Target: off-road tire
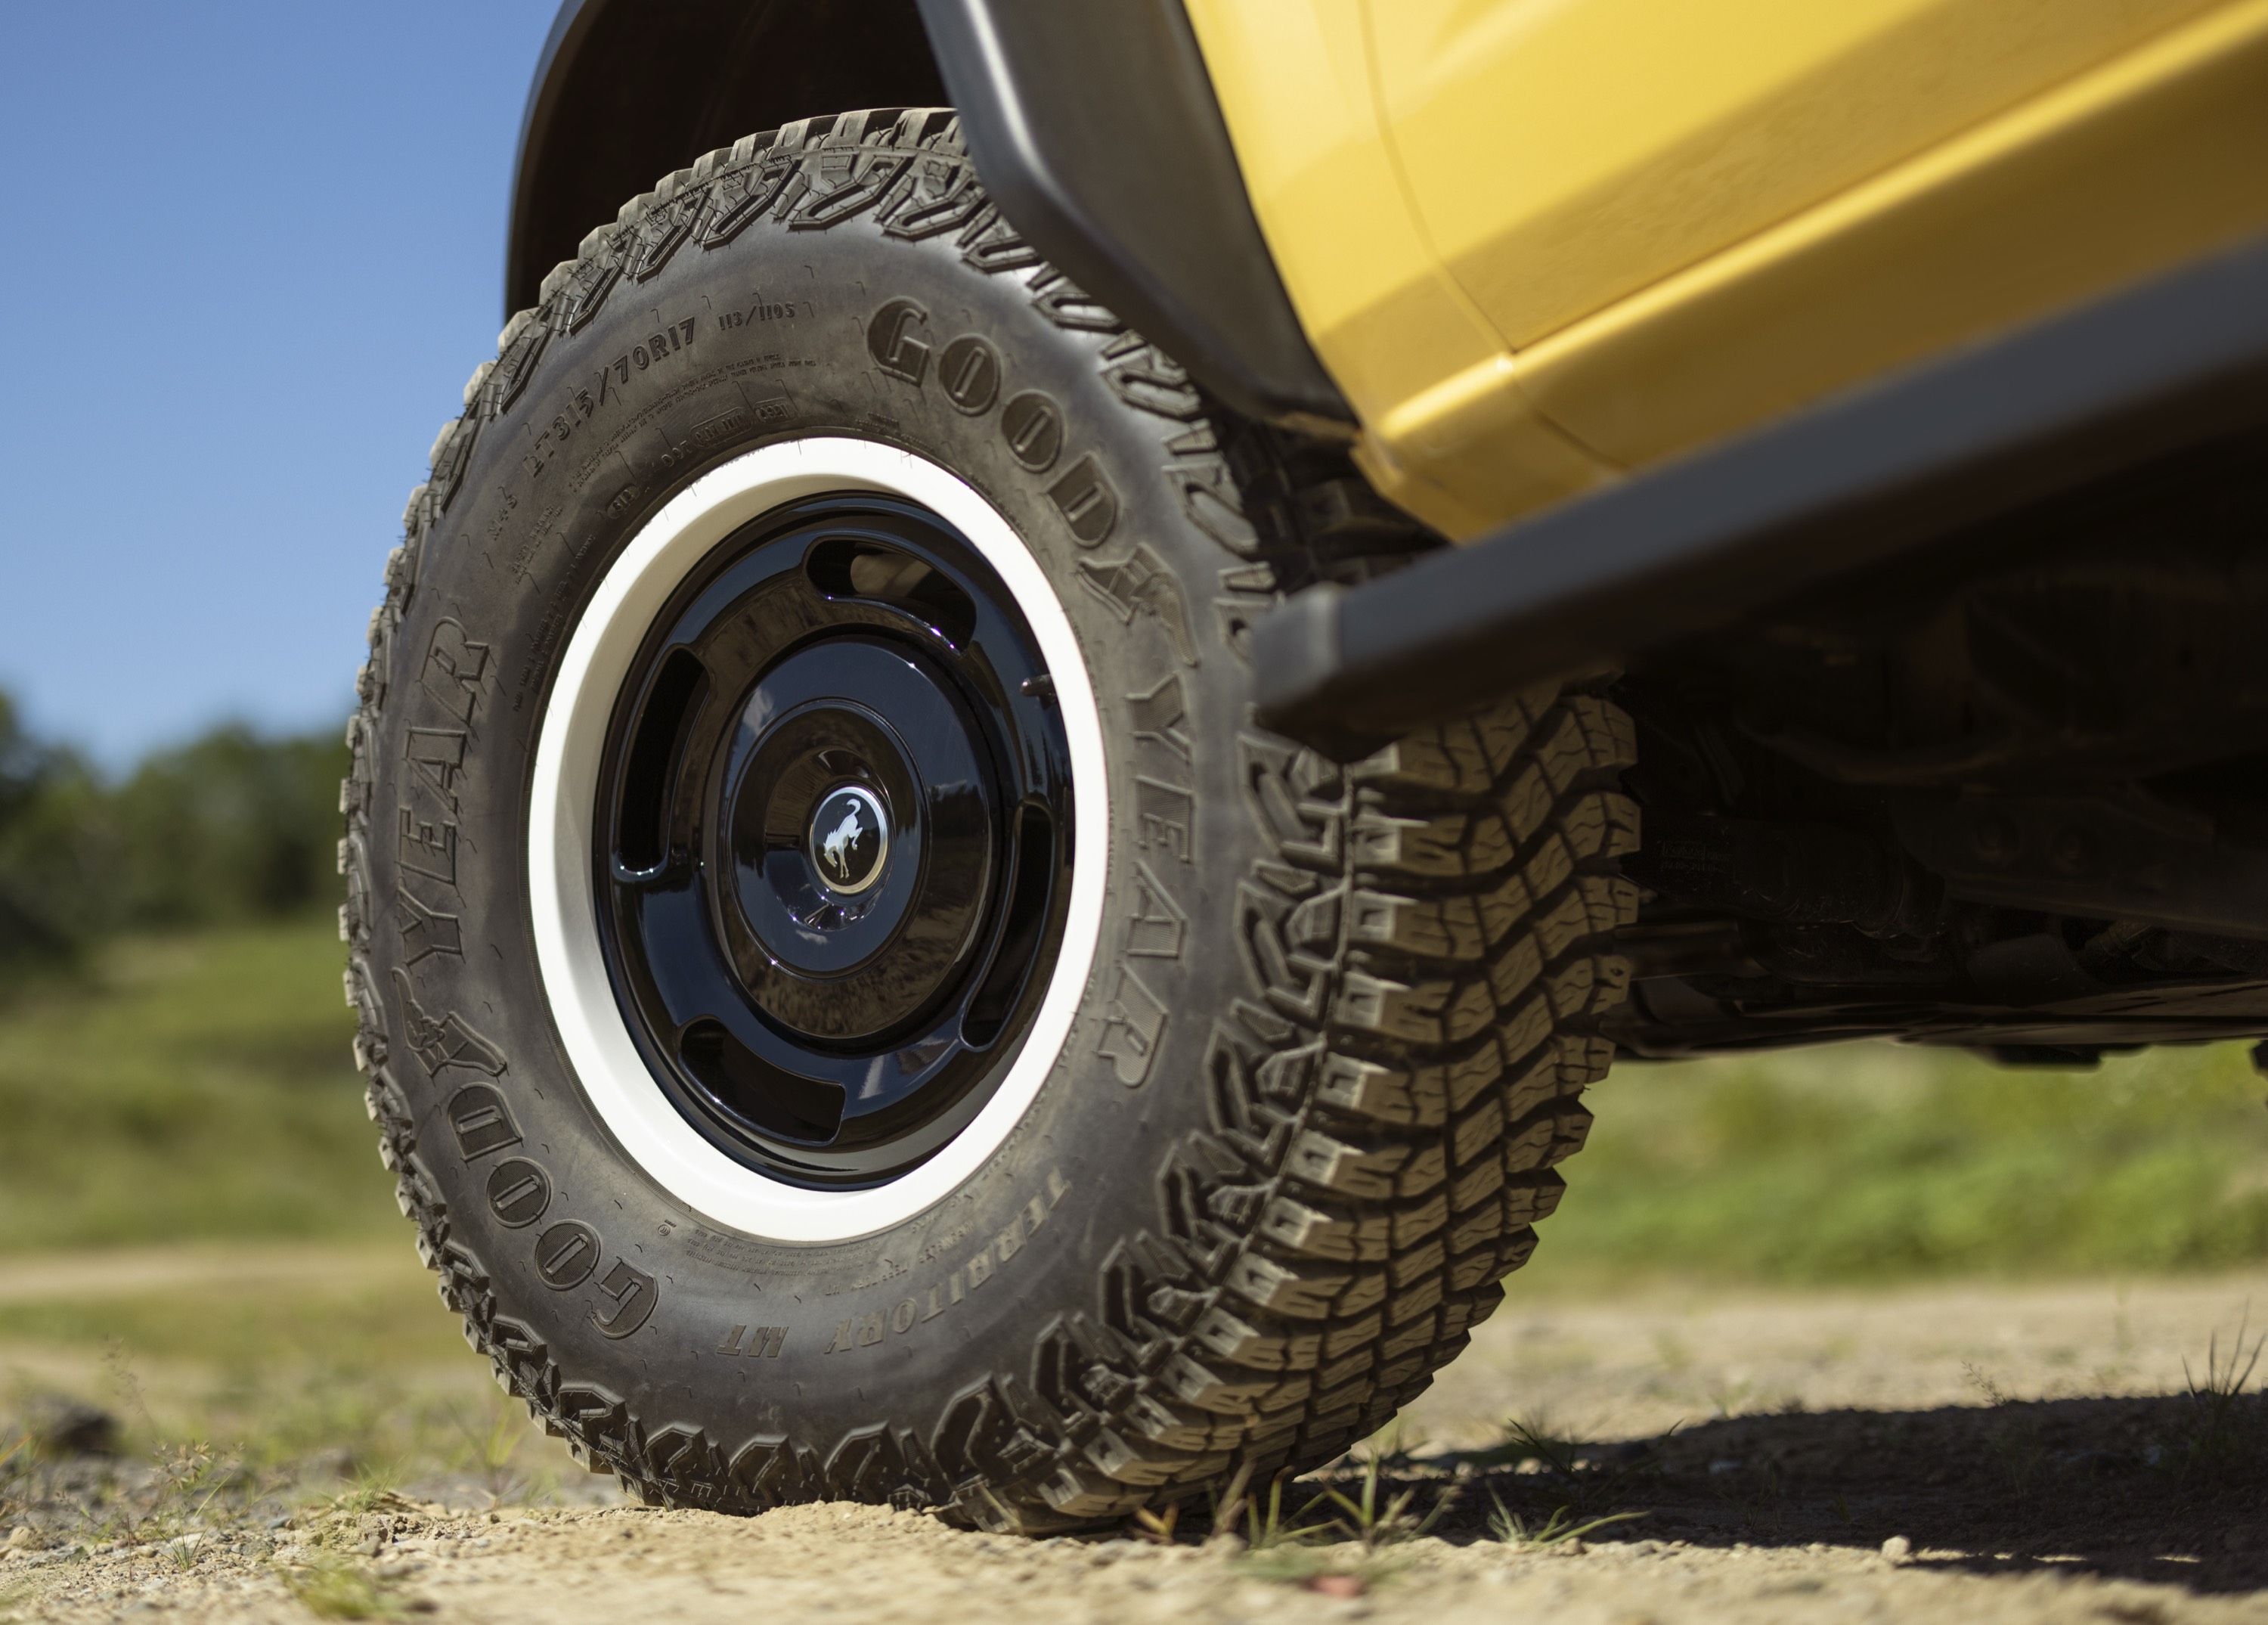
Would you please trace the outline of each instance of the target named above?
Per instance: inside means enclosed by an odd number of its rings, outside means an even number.
[[[369,1107],[423,1259],[499,1382],[584,1462],[660,1503],[742,1511],[818,1497],[892,1502],[991,1528],[1063,1528],[1183,1499],[1233,1474],[1319,1465],[1381,1426],[1462,1348],[1530,1251],[1590,1119],[1579,1097],[1611,1054],[1594,1024],[1626,982],[1608,934],[1636,910],[1615,858],[1635,846],[1637,810],[1615,787],[1632,753],[1629,721],[1601,694],[1538,691],[1342,769],[1250,724],[1243,628],[1276,595],[1320,578],[1357,579],[1433,540],[1373,497],[1337,449],[1240,423],[1211,406],[1172,362],[1039,260],[984,198],[948,110],[855,113],[747,138],[671,176],[586,239],[474,374],[408,507],[350,724],[342,920]],[[1086,652],[1108,746],[1113,826],[1103,936],[1063,1057],[1011,1141],[946,1202],[892,1230],[836,1245],[788,1246],[709,1222],[625,1158],[585,1097],[549,1017],[528,925],[529,769],[556,656],[606,565],[669,493],[751,446],[813,434],[865,436],[940,462],[990,497],[1054,581]],[[998,400],[1037,388],[1062,405],[1065,445],[1046,475],[1027,472],[984,410],[878,364],[870,318],[900,297],[922,306],[932,349],[975,332],[1005,358]],[[563,1288],[538,1267],[539,1236],[587,1236],[599,1261]]]

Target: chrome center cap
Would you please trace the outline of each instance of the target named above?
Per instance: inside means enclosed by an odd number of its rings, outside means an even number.
[[[806,851],[814,870],[827,888],[840,895],[856,895],[872,887],[883,873],[891,838],[887,815],[880,799],[863,787],[843,786],[830,792],[817,804],[806,838]]]

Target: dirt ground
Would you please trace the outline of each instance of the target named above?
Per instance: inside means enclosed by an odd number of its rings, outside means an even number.
[[[1035,1541],[955,1533],[921,1515],[837,1504],[787,1509],[751,1519],[614,1506],[500,1506],[445,1488],[348,1496],[121,1546],[27,1525],[0,1555],[0,1617],[77,1621],[150,1615],[214,1621],[421,1614],[494,1621],[958,1620],[983,1611],[990,1621],[1505,1619],[1615,1622],[1874,1619],[2197,1622],[2268,1615],[2268,1407],[2255,1371],[2242,1397],[2220,1400],[2242,1325],[2268,1321],[2268,1274],[2154,1284],[1980,1287],[1843,1295],[1632,1294],[1613,1302],[1513,1298],[1381,1449],[1375,1506],[1403,1505],[1373,1534],[1250,1551],[1193,1512],[1162,1541],[1144,1530]],[[1324,1481],[1359,1503],[1363,1473],[1355,1463]],[[1558,1531],[1615,1514],[1637,1514],[1563,1540]],[[1285,1491],[1287,1514],[1317,1493],[1312,1480]]]

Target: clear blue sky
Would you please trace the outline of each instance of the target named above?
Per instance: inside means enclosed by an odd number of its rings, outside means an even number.
[[[295,730],[342,721],[387,553],[432,438],[500,328],[501,260],[513,145],[530,76],[557,0],[59,0],[0,5],[0,678],[40,733],[77,742],[112,768],[226,717]]]

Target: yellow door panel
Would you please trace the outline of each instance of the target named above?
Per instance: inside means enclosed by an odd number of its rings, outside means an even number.
[[[1359,0],[1188,0],[1188,11],[1218,93],[1256,216],[1310,342],[1365,424],[1401,428],[1366,436],[1365,467],[1386,494],[1452,534],[1470,534],[1507,512],[1524,511],[1594,484],[1615,472],[1541,419],[1520,394],[1507,346],[1444,269],[1417,224],[1378,125]]]
[[[1384,124],[1419,218],[1444,262],[1514,348],[1524,345],[1861,181],[2209,6],[2213,0],[1366,0]]]
[[[1518,352],[1522,399],[1617,462],[1635,467],[1712,439],[1890,368],[2046,314],[2268,229],[2268,0],[2248,0],[2206,15],[1893,170]]]

